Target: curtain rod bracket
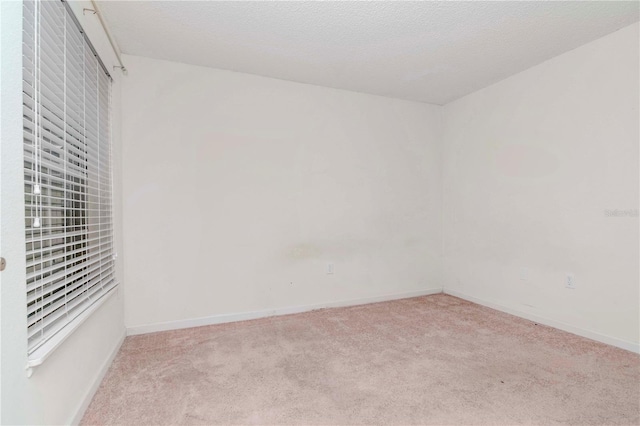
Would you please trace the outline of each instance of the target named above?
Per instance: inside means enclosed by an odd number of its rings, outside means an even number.
[[[119,66],[115,66],[114,68],[120,68],[123,74],[127,76],[127,71],[122,60],[121,53],[109,30],[109,29],[104,20],[102,14],[98,5],[95,0],[90,0],[93,8],[83,8],[83,14],[86,14],[87,11],[94,15],[98,17],[100,25],[101,25],[105,34],[117,59]]]

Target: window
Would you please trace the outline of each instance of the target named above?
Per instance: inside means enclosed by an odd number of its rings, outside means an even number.
[[[103,299],[115,288],[113,228],[112,213],[110,102],[111,78],[65,1],[24,1],[23,62],[24,166],[27,282],[26,287],[29,366],[38,365]]]

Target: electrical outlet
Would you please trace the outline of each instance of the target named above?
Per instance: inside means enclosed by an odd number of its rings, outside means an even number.
[[[574,275],[569,273],[569,274],[566,275],[565,286],[566,288],[571,289],[576,289],[576,284],[575,277]]]
[[[326,268],[326,274],[334,274],[334,264],[332,263],[327,263]]]

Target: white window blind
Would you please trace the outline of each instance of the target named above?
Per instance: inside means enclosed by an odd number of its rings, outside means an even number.
[[[68,335],[95,304],[115,287],[112,209],[110,103],[111,78],[65,2],[59,1],[38,1],[28,0],[24,3],[23,70],[24,155],[27,298],[28,358],[43,359],[43,353],[52,350]]]

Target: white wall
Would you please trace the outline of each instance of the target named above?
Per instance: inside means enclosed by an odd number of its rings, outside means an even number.
[[[2,74],[0,79],[2,95],[1,150],[0,164],[1,174],[0,220],[1,226],[0,251],[7,260],[7,269],[2,272],[2,284],[0,288],[1,358],[1,400],[1,424],[68,424],[78,420],[110,362],[111,357],[118,348],[124,336],[122,291],[114,295],[78,329],[40,366],[35,369],[31,378],[27,378],[25,368],[27,362],[26,285],[24,222],[22,110],[22,52],[21,48],[22,14],[22,2],[1,1],[1,38]],[[121,252],[121,215],[119,167],[120,146],[119,129],[120,82],[118,73],[113,73],[116,79],[114,86],[114,157],[116,165],[115,198],[115,218],[116,240]],[[105,49],[106,42],[94,18],[82,17],[81,8],[89,6],[75,1],[72,5],[78,11],[83,26],[108,64],[111,52]],[[118,260],[116,270],[119,281],[123,282],[122,265]]]
[[[269,310],[441,288],[441,161],[438,107],[242,74],[125,55],[129,74],[123,83],[123,152],[126,273],[125,323],[135,331],[155,329],[141,326],[218,315]],[[335,265],[334,275],[325,274],[326,263]]]
[[[529,316],[542,318],[555,325],[638,351],[639,331],[639,217],[607,217],[604,210],[637,210],[639,206],[639,25],[635,24],[449,104],[444,109],[444,130],[444,285],[447,292],[455,292]],[[566,273],[575,274],[577,290],[565,289]]]

